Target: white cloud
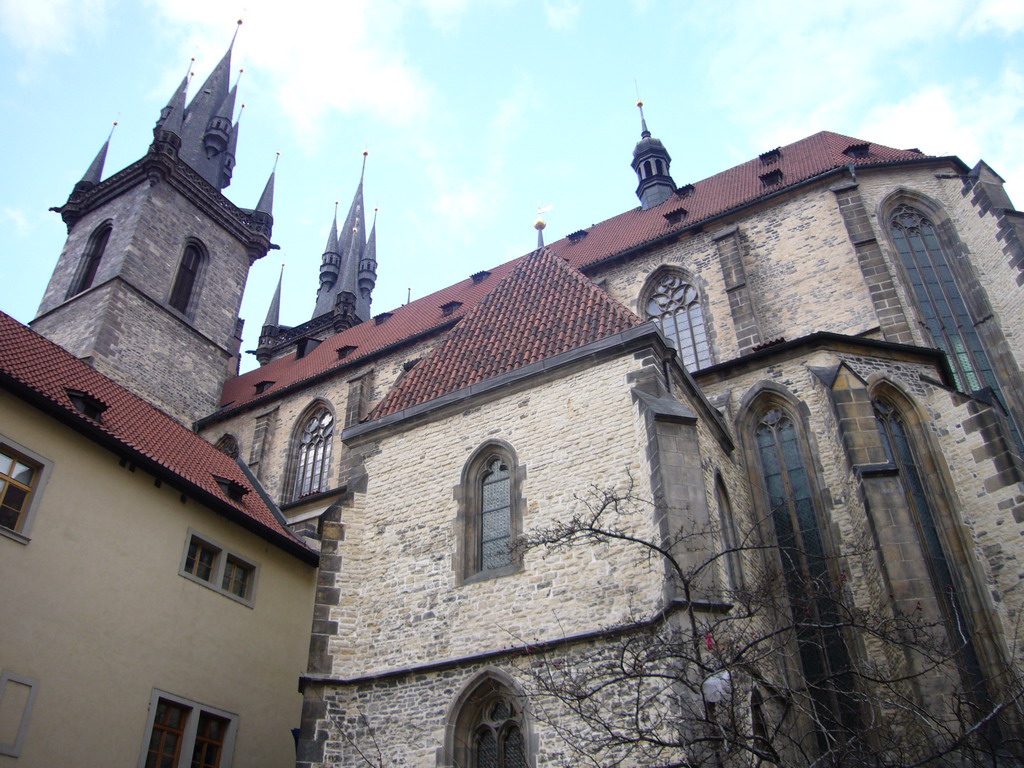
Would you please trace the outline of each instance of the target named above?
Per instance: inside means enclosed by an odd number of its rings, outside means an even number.
[[[558,30],[565,30],[574,26],[582,10],[582,2],[578,0],[545,0],[544,7],[545,16],[549,26]]]
[[[77,36],[83,33],[94,34],[103,31],[107,0],[0,0],[0,33],[10,46],[25,56],[15,76],[22,81],[32,81],[36,71],[47,55],[69,53],[74,49]]]
[[[17,235],[23,238],[28,236],[31,232],[33,228],[25,212],[19,209],[8,207],[4,207],[0,212],[0,218],[11,222]]]
[[[894,103],[877,106],[864,117],[858,132],[862,137],[900,148],[917,147],[927,154],[941,155],[956,154],[969,166],[982,158],[1005,178],[1009,195],[1024,195],[1024,162],[1018,149],[1024,142],[1024,75],[1011,68],[1005,68],[997,82],[984,88],[970,81],[941,85],[933,84],[919,90]],[[971,109],[962,108],[969,102]]]
[[[1024,27],[1024,5],[1018,0],[981,0],[966,21],[966,30],[973,32],[985,32],[991,30],[1009,34],[1021,31]]]

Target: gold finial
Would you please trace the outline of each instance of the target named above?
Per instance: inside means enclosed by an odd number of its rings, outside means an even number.
[[[534,224],[534,228],[539,231],[545,230],[546,226],[546,222],[542,218],[538,218]]]
[[[369,154],[368,149],[364,149],[362,153],[362,154],[365,158]]]
[[[275,159],[272,171],[272,173],[275,173],[281,154],[280,150],[275,153]]]

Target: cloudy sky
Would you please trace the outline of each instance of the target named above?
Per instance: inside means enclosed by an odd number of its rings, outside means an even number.
[[[0,0],[0,62],[6,75],[0,87],[4,155],[0,184],[0,308],[27,323],[33,316],[65,237],[63,224],[48,208],[62,203],[117,120],[106,171],[113,173],[144,154],[159,110],[195,57],[194,71],[200,83],[226,48],[239,18],[245,19],[233,51],[243,109],[235,180],[226,192],[238,206],[253,207],[279,151],[273,240],[282,247],[254,266],[243,306],[247,349],[253,349],[281,264],[286,264],[282,322],[295,325],[310,318],[318,270],[336,199],[346,211],[357,182],[363,149],[368,149],[366,207],[379,206],[377,313],[415,298],[531,250],[537,237],[532,227],[539,206],[548,206],[548,241],[634,207],[636,179],[628,164],[638,135],[637,89],[644,100],[649,126],[673,156],[672,174],[677,184],[692,182],[824,128],[899,148],[957,155],[969,165],[983,158],[1006,179],[1010,194],[1024,206],[1024,4],[1016,0],[733,0],[519,0],[240,0]]]

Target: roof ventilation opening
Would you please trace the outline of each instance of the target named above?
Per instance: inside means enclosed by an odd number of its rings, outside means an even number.
[[[663,215],[664,217],[671,226],[679,223],[687,216],[688,212],[685,208],[678,208]]]
[[[688,197],[695,192],[695,188],[693,184],[688,183],[686,185],[679,187],[675,190],[675,195],[680,199]]]
[[[338,348],[337,351],[338,359],[340,360],[344,359],[358,348],[355,346],[348,345]]]
[[[66,390],[68,396],[74,408],[80,413],[90,419],[96,421],[100,421],[103,413],[108,408],[107,404],[84,392],[76,390]]]
[[[314,350],[321,343],[318,339],[306,337],[299,340],[296,346],[297,354],[296,359],[301,359]]]
[[[443,316],[449,316],[453,314],[458,308],[462,306],[462,302],[456,301],[450,301],[441,306]]]
[[[777,169],[761,175],[759,177],[762,183],[766,187],[772,187],[782,183],[783,179],[783,174],[781,170]]]
[[[478,284],[484,281],[491,273],[485,270],[482,270],[471,275],[471,278],[474,284]]]
[[[416,358],[409,360],[405,361],[402,366],[404,372],[408,372],[420,362],[421,358]]]
[[[770,165],[779,162],[782,156],[780,147],[768,151],[759,155],[759,157],[763,165]]]
[[[584,239],[588,234],[586,230],[582,229],[567,235],[570,245],[578,243]]]
[[[214,478],[224,495],[233,501],[242,501],[244,496],[249,491],[246,487],[234,480],[214,475]]]
[[[853,159],[861,159],[869,157],[870,151],[870,145],[867,143],[859,143],[855,144],[852,144],[843,151],[843,154]]]
[[[384,312],[377,315],[373,318],[375,325],[382,325],[391,317],[393,313],[389,312]]]
[[[271,381],[264,380],[257,383],[255,385],[256,394],[261,394],[267,391],[275,382]]]

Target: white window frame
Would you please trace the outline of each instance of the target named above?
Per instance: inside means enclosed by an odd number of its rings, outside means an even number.
[[[193,582],[253,609],[259,570],[259,566],[249,558],[241,555],[236,551],[225,547],[215,540],[189,527],[179,566],[179,575]],[[189,548],[194,539],[207,547],[216,551],[210,581],[204,580],[186,570],[186,564]],[[247,596],[243,597],[223,588],[222,584],[226,564],[230,558],[253,570]]]
[[[26,737],[29,722],[37,691],[38,681],[9,671],[4,669],[0,675],[0,703],[6,694],[8,684],[12,683],[23,686],[28,687],[28,696],[22,711],[14,743],[0,743],[0,756],[19,757]]]
[[[145,768],[158,702],[162,699],[189,710],[182,739],[177,768],[190,768],[200,714],[207,713],[228,720],[228,725],[224,740],[220,763],[220,768],[231,768],[239,719],[239,715],[219,708],[207,705],[155,688],[151,695],[138,767]]]
[[[32,487],[27,508],[23,512],[24,521],[19,532],[0,525],[0,535],[23,544],[28,544],[31,539],[31,529],[39,503],[53,468],[53,462],[19,443],[0,434],[0,447],[5,447],[15,453],[22,455],[33,463],[39,466],[38,477]]]

